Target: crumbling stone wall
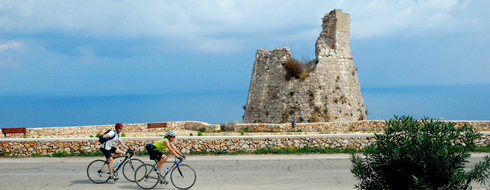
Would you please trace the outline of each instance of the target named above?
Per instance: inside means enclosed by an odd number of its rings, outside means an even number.
[[[192,151],[201,151],[206,150],[207,152],[226,151],[232,152],[241,150],[244,151],[253,151],[260,148],[273,148],[280,149],[288,147],[291,148],[301,148],[305,147],[316,148],[340,148],[338,149],[353,148],[359,150],[371,144],[377,142],[373,134],[365,133],[367,134],[334,134],[303,136],[298,135],[280,136],[266,136],[216,137],[184,137],[178,138],[174,144],[183,153],[189,153]],[[100,143],[95,139],[82,139],[50,140],[46,139],[36,140],[25,139],[7,140],[0,140],[0,153],[5,153],[12,156],[28,156],[34,153],[41,154],[51,154],[55,152],[94,152],[100,149]],[[126,145],[137,151],[144,151],[146,143],[153,143],[160,138],[122,138]],[[490,144],[490,133],[484,133],[479,139],[475,140],[476,146],[482,146]]]
[[[245,109],[244,123],[284,123],[294,121],[301,122],[356,121],[367,120],[364,102],[360,90],[360,86],[356,72],[357,68],[353,63],[351,54],[350,39],[349,14],[344,13],[338,8],[323,17],[322,31],[316,43],[316,58],[309,65],[309,75],[305,80],[293,78],[287,81],[284,63],[292,57],[289,47],[284,47],[273,50],[258,49],[252,75],[247,102]]]
[[[92,126],[85,126],[63,127],[57,127],[35,128],[27,128],[26,137],[30,138],[33,137],[54,137],[58,136],[81,135],[95,135],[98,133],[103,133],[110,129],[114,129],[114,125],[96,125]],[[199,130],[203,128],[205,129],[205,132],[211,132],[221,130],[220,125],[218,124],[209,124],[204,122],[194,121],[176,121],[172,122],[166,122],[168,127],[164,128],[148,128],[148,123],[128,124],[123,124],[124,128],[123,132],[163,132],[169,130],[180,130],[184,129],[191,130]],[[13,133],[15,134],[0,135],[0,138],[20,138],[24,137],[24,133]]]
[[[361,121],[341,122],[332,122],[310,123],[298,123],[295,129],[291,123],[282,123],[278,124],[264,123],[242,123],[233,125],[236,132],[243,130],[246,132],[291,132],[295,130],[305,132],[312,132],[335,133],[345,133],[368,132],[382,132],[386,126],[386,120],[365,120]],[[477,131],[490,131],[490,121],[465,121],[459,120],[457,121],[447,121],[455,124],[455,127],[461,127],[465,125],[465,124]]]

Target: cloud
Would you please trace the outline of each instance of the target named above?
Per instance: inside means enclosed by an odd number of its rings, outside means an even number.
[[[383,0],[363,1],[347,0],[325,1],[303,1],[281,0],[259,1],[147,1],[44,1],[8,0],[0,2],[0,32],[15,35],[35,36],[39,34],[60,34],[74,38],[119,40],[136,39],[153,39],[162,43],[169,42],[184,44],[184,49],[209,53],[218,53],[226,49],[225,53],[241,51],[245,43],[252,41],[258,42],[276,39],[279,43],[290,40],[302,41],[318,37],[318,33],[310,32],[320,29],[322,16],[337,7],[351,14],[351,37],[356,38],[376,38],[387,35],[422,36],[435,33],[470,33],[476,30],[483,31],[481,26],[489,22],[476,15],[465,15],[472,1],[446,0]],[[274,36],[295,36],[295,39],[282,39]]]
[[[472,33],[479,25],[483,23],[481,19],[477,17],[472,18],[464,15],[468,10],[471,1],[445,0],[421,0],[419,1],[405,0],[392,1],[388,0],[375,0],[368,3],[358,3],[346,8],[351,14],[351,26],[352,36],[358,38],[373,38],[386,35],[419,36],[423,36],[430,35],[435,33],[439,34],[444,33],[460,33],[458,34]]]
[[[16,51],[20,51],[24,49],[24,43],[23,43],[19,41],[10,41],[4,44],[0,44],[0,51],[12,50]]]
[[[0,59],[0,67],[17,68],[18,66],[18,64],[16,62],[12,61],[12,56],[6,55],[4,55],[0,54],[0,57],[2,57],[2,59]]]

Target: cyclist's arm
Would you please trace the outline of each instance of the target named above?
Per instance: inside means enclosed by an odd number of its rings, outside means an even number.
[[[168,139],[167,141],[166,139],[162,141],[162,145],[163,144],[168,148],[171,153],[177,157],[178,157],[180,156],[178,152],[175,150],[174,149],[170,144],[168,141]]]
[[[175,146],[175,145],[172,144],[171,146],[174,150],[175,151],[181,156],[183,156],[180,152]]]
[[[113,134],[111,135],[111,132],[105,134],[101,137],[106,138],[111,136],[115,134]]]
[[[119,142],[121,145],[122,146],[126,149],[129,150],[129,147],[125,145],[125,143],[121,140],[119,140]]]

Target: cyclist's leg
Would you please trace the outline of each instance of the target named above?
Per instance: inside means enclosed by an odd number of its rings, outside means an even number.
[[[106,158],[108,162],[108,166],[110,175],[114,174],[113,173],[112,169],[113,159],[111,154],[111,150],[107,150],[101,147],[100,149],[102,153],[103,153]]]
[[[163,163],[165,163],[167,161],[168,157],[164,154],[162,153],[160,157],[160,160],[157,164],[157,168],[161,171],[159,172],[163,172],[162,167]]]
[[[107,158],[109,171],[110,175],[113,175],[113,161],[112,154],[110,158]]]
[[[114,152],[115,152],[115,157],[119,157],[122,153],[123,155],[123,151],[118,148],[116,148]]]

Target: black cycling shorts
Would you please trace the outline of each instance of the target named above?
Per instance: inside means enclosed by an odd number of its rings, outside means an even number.
[[[112,157],[111,153],[115,153],[117,149],[118,148],[113,147],[112,146],[110,150],[103,149],[105,148],[100,147],[101,152],[105,155],[106,159],[110,158]]]
[[[148,151],[150,158],[150,160],[154,160],[159,161],[161,160],[161,156],[164,154],[161,152],[156,150],[156,148],[152,143],[148,143],[146,146],[146,150]]]

